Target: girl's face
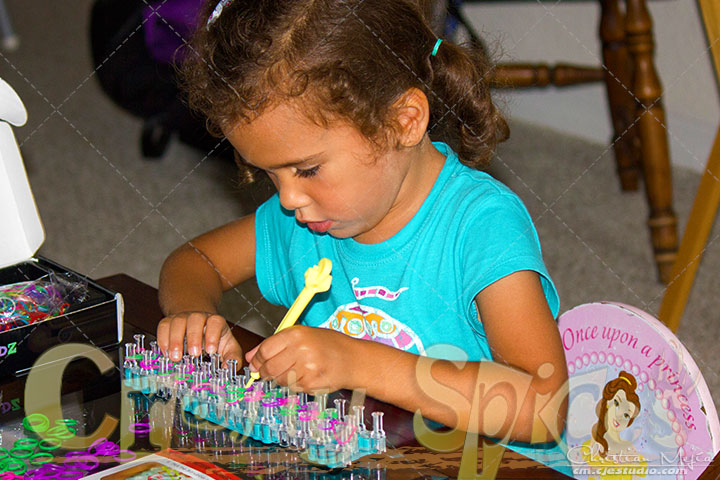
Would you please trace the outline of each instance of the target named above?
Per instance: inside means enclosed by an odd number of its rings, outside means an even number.
[[[607,402],[607,409],[606,422],[607,432],[611,431],[620,432],[626,428],[635,415],[636,405],[627,400],[625,391],[621,389]]]
[[[374,243],[385,240],[398,231],[411,217],[403,219],[416,202],[419,190],[415,188],[417,175],[407,175],[420,164],[411,162],[411,155],[402,150],[392,150],[379,154],[364,136],[351,126],[343,124],[334,124],[327,128],[319,126],[288,105],[279,105],[248,123],[242,123],[224,133],[242,157],[249,163],[267,172],[278,190],[282,207],[294,211],[296,220],[315,231],[326,232],[338,238],[352,237],[361,242]]]

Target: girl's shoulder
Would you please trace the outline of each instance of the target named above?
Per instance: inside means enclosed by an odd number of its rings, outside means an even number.
[[[436,200],[439,205],[443,205],[452,211],[484,216],[490,211],[495,211],[499,210],[518,213],[524,217],[527,213],[526,207],[520,197],[506,185],[486,172],[473,169],[464,165],[458,161],[452,169],[452,174],[447,177]]]
[[[445,168],[449,173],[444,179],[443,189],[446,194],[453,195],[461,194],[466,196],[474,202],[485,199],[501,198],[505,197],[514,201],[520,198],[508,186],[485,171],[474,169],[462,163],[455,152],[444,143],[436,142],[435,147],[447,156]],[[438,180],[443,180],[442,176]]]

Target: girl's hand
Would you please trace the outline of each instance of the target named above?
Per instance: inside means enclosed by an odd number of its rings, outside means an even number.
[[[276,380],[279,384],[288,386],[295,391],[309,392],[324,389],[331,391],[353,387],[351,362],[354,358],[352,353],[357,345],[356,340],[334,330],[297,325],[287,328],[271,336],[246,354],[246,358],[252,370],[259,371],[262,378]]]
[[[157,331],[157,339],[160,349],[168,354],[171,360],[178,361],[182,359],[185,336],[187,339],[187,351],[192,356],[202,355],[204,339],[204,350],[209,353],[219,353],[224,362],[228,360],[236,360],[242,365],[242,349],[232,333],[226,321],[221,315],[200,311],[191,311],[189,312],[181,312],[167,316],[160,321]]]

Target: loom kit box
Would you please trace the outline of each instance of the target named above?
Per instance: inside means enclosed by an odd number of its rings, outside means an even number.
[[[65,343],[82,343],[105,349],[120,343],[123,332],[123,303],[122,296],[105,288],[93,281],[48,259],[34,256],[44,239],[43,229],[11,125],[22,127],[28,116],[19,97],[7,83],[0,78],[0,221],[3,226],[3,233],[0,237],[0,326],[0,379],[27,374],[42,354],[52,347]],[[14,286],[37,283],[41,292],[46,294],[45,286],[54,285],[57,280],[58,285],[78,287],[72,298],[58,297],[63,301],[61,311],[53,310],[41,320],[27,322],[29,316],[37,317],[32,305],[28,306],[27,296],[20,298]],[[21,300],[25,314],[25,321],[15,321]],[[52,280],[52,284],[43,282],[46,278]]]

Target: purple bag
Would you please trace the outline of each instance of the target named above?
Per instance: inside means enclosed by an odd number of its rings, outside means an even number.
[[[166,63],[181,62],[184,54],[183,46],[189,41],[197,26],[199,13],[205,0],[167,0],[163,2],[153,2],[143,8],[144,32],[146,46],[152,57],[160,62]]]

